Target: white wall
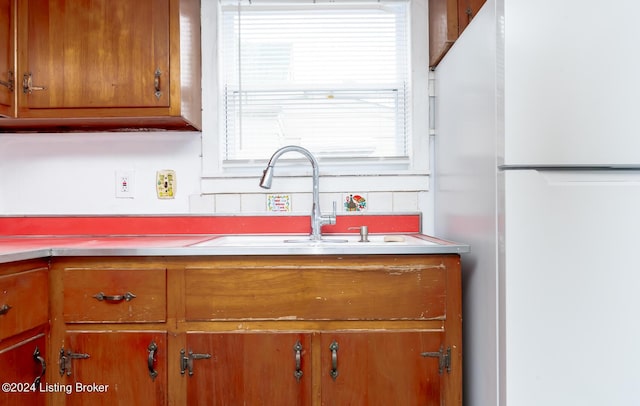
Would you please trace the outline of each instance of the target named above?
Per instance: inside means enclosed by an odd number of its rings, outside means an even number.
[[[210,46],[215,36],[214,2],[203,2],[203,44],[210,45],[203,49],[203,89],[203,113],[204,128],[203,133],[143,132],[78,134],[0,134],[0,214],[17,215],[62,214],[250,213],[266,212],[266,192],[257,186],[262,169],[258,168],[254,175],[238,177],[203,177],[203,168],[210,167],[212,160],[203,161],[201,156],[210,157],[217,155],[217,126],[210,124],[218,105],[211,81],[215,78],[215,48]],[[433,233],[433,208],[429,182],[429,155],[416,161],[427,168],[400,175],[393,173],[388,176],[323,176],[321,182],[321,205],[324,212],[329,211],[333,200],[341,201],[345,193],[353,192],[367,195],[370,213],[423,212],[423,232]],[[274,189],[268,193],[291,193],[293,212],[308,213],[311,206],[311,179],[307,176],[282,177],[274,181]],[[423,69],[414,70],[414,81],[422,80],[424,91],[415,95],[414,102],[419,106],[413,126],[416,130],[414,147],[419,144],[428,144],[428,124],[427,65],[425,61]],[[158,200],[155,191],[155,172],[161,169],[174,169],[177,175],[177,194],[174,200]],[[115,195],[115,172],[119,170],[133,170],[135,174],[135,198],[118,200]],[[415,18],[426,21],[426,0],[415,1]],[[427,60],[427,48],[413,48],[413,57]]]
[[[498,379],[500,368],[498,364],[497,244],[496,235],[497,213],[496,148],[497,126],[496,113],[496,13],[494,0],[488,0],[435,71],[436,78],[435,195],[435,235],[471,244],[471,252],[462,256],[463,278],[463,324],[464,404],[468,406],[494,406],[498,404]]]
[[[73,134],[0,134],[0,214],[129,214],[152,213],[189,213],[189,195],[199,193],[200,161],[200,133],[143,132],[137,133],[121,133]],[[155,182],[156,170],[171,169],[176,170],[177,190],[175,199],[159,200],[156,196]],[[134,199],[115,198],[115,174],[117,170],[134,171]]]

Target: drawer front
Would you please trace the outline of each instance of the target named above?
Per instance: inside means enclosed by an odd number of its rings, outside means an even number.
[[[212,266],[189,266],[185,272],[185,315],[187,320],[423,320],[445,319],[447,267],[438,259],[402,260],[393,259],[358,261],[352,258],[316,259],[273,259],[219,262]]]
[[[162,322],[166,321],[166,269],[161,269],[64,269],[63,274],[63,318],[66,323],[95,323]]]
[[[48,269],[38,269],[0,277],[0,340],[48,323]]]

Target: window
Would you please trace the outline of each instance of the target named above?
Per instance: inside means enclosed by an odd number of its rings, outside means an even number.
[[[227,164],[265,160],[279,147],[292,144],[308,147],[320,160],[408,160],[411,152],[410,82],[408,0],[357,0],[351,1],[303,0],[222,0],[220,12],[220,129],[222,137],[222,163]]]

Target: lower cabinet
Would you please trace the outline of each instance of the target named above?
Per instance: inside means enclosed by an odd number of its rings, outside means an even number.
[[[60,374],[60,385],[68,390],[65,399],[67,405],[81,405],[94,404],[117,405],[126,400],[127,404],[140,406],[162,405],[167,404],[167,333],[159,331],[137,332],[110,332],[102,331],[82,332],[74,331],[66,333],[65,346],[60,349],[57,363]]]
[[[445,368],[446,351],[441,353],[442,334],[430,332],[353,332],[323,332],[207,333],[188,333],[182,366],[183,375],[187,381],[188,404],[231,405],[311,405],[313,397],[312,385],[320,385],[320,401],[322,405],[380,406],[397,405],[442,405],[440,380]]]
[[[461,406],[462,347],[461,340],[460,260],[458,255],[437,255],[287,256],[121,257],[53,258],[51,268],[51,327],[47,381],[71,389],[72,394],[48,393],[50,405],[230,405],[389,406]]]
[[[322,368],[321,389],[323,405],[379,406],[398,405],[423,405],[436,406],[444,404],[441,389],[441,378],[446,371],[439,371],[439,356],[426,358],[425,354],[438,354],[442,344],[442,334],[429,332],[330,332],[321,334],[321,362]]]
[[[51,305],[52,309],[50,363],[53,367],[49,373],[50,382],[59,383],[59,390],[51,394],[51,405],[121,405],[152,406],[169,404],[167,297],[167,273],[162,262],[144,258],[125,258],[105,257],[101,258],[53,258],[51,265]]]
[[[307,333],[188,333],[182,371],[187,383],[187,397],[189,405],[311,405],[311,334]]]
[[[38,335],[4,348],[0,345],[0,382],[2,386],[0,393],[0,405],[32,405],[37,406],[46,404],[46,392],[48,385],[44,378],[47,364],[45,360],[46,342],[44,333]]]
[[[0,405],[45,405],[47,400],[46,394],[48,357],[47,337],[49,317],[49,309],[48,264],[46,260],[30,260],[0,264],[0,383],[2,387],[0,391]]]

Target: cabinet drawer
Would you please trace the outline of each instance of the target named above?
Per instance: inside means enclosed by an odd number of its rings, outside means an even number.
[[[44,324],[48,324],[48,269],[38,269],[0,277],[0,340]]]
[[[110,269],[64,269],[63,274],[63,318],[66,323],[95,323],[162,322],[166,321],[166,269],[128,269],[124,270]]]
[[[269,258],[219,261],[200,267],[195,263],[186,268],[185,275],[185,314],[187,320],[245,319],[261,320],[412,320],[445,319],[447,265],[438,257],[405,258],[380,256],[380,259],[336,258]]]

